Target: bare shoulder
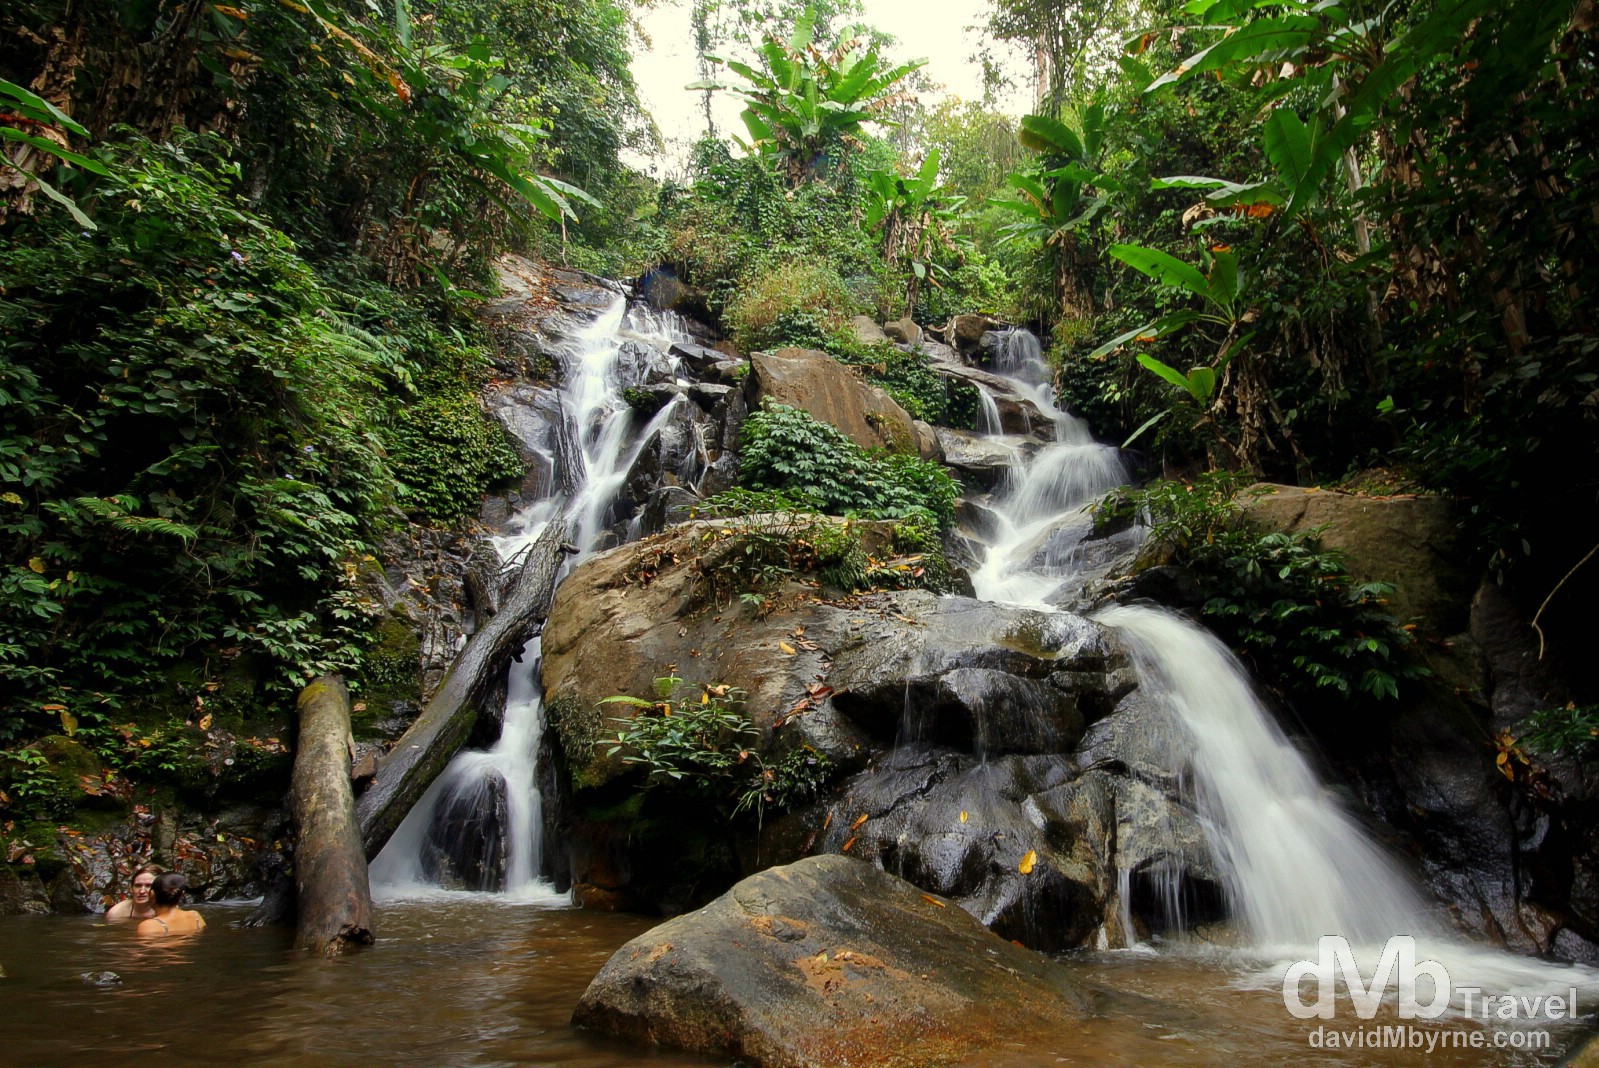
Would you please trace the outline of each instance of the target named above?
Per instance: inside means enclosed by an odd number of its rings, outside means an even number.
[[[167,929],[157,920],[152,918],[140,922],[136,929],[136,933],[141,936],[160,936],[168,933]]]
[[[111,906],[104,914],[104,919],[109,922],[124,921],[131,918],[132,904],[131,900],[126,899]]]
[[[205,917],[197,912],[194,913],[195,921],[195,929],[200,930],[206,927]]]

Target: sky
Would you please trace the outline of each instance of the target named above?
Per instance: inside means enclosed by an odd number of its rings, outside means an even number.
[[[682,147],[693,142],[705,130],[700,93],[682,88],[699,77],[691,30],[691,8],[687,0],[671,0],[641,12],[640,23],[652,47],[635,46],[632,68],[641,99],[669,145],[664,158],[656,160],[632,159],[630,163],[663,178],[682,163]],[[982,41],[973,28],[986,22],[989,0],[864,0],[865,22],[898,39],[887,55],[896,61],[924,58],[930,61],[922,73],[944,87],[943,94],[971,100],[981,96],[981,68],[970,59]],[[726,93],[717,95],[714,112],[720,131],[741,131],[739,102]],[[1026,105],[1006,101],[1003,106],[1020,114]]]

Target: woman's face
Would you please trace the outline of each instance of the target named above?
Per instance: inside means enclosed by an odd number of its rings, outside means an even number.
[[[140,873],[134,877],[130,896],[133,902],[138,905],[148,905],[152,900],[155,875],[148,873]]]

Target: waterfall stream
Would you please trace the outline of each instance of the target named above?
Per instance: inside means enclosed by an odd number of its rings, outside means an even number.
[[[1466,943],[1455,934],[1398,863],[1359,826],[1355,818],[1328,789],[1253,692],[1246,669],[1214,635],[1169,609],[1145,605],[1113,605],[1095,612],[1094,620],[1119,632],[1132,652],[1141,690],[1164,712],[1169,770],[1187,789],[1221,876],[1239,938],[1236,958],[1252,969],[1253,985],[1280,984],[1286,962],[1315,956],[1323,935],[1344,935],[1367,968],[1376,963],[1385,942],[1395,934],[1416,937],[1418,958],[1442,961],[1458,983],[1465,979],[1497,992],[1548,992],[1573,984],[1593,991],[1599,980],[1590,969],[1557,966]],[[1045,609],[1072,600],[1093,575],[1078,549],[1093,525],[1086,508],[1098,497],[1126,482],[1126,469],[1116,448],[1095,443],[1085,422],[1055,407],[1047,368],[1031,333],[1017,329],[1006,335],[991,367],[1052,421],[1056,438],[1016,464],[989,503],[998,529],[972,579],[979,597]],[[1123,945],[1137,942],[1129,907],[1130,871],[1119,867],[1115,911]],[[1160,891],[1181,935],[1180,872],[1166,872]],[[983,423],[997,428],[997,415]]]
[[[1451,935],[1399,864],[1366,834],[1254,695],[1242,665],[1208,632],[1165,608],[1112,605],[1094,618],[1121,634],[1132,652],[1141,690],[1164,714],[1173,774],[1200,819],[1240,937],[1240,959],[1259,962],[1313,954],[1319,936],[1340,933],[1356,945],[1379,946],[1392,934],[1415,935],[1432,955],[1499,989],[1535,989],[1571,979],[1570,972],[1466,945]],[[1002,400],[981,385],[980,433],[1003,445],[1013,460],[981,505],[990,521],[972,581],[979,598],[1051,611],[1080,601],[1085,588],[1142,530],[1108,541],[1094,536],[1090,504],[1129,479],[1119,449],[1096,442],[1084,421],[1055,406],[1049,368],[1034,336],[1019,328],[1002,335],[989,369],[1037,412],[1035,440],[1003,434]],[[638,500],[621,501],[641,453],[683,416],[687,397],[678,392],[646,423],[623,398],[626,387],[674,379],[670,343],[685,340],[680,323],[616,296],[589,324],[571,331],[560,356],[563,385],[549,396],[547,433],[536,449],[551,472],[549,494],[522,509],[495,545],[509,568],[550,522],[565,522],[581,557],[639,533]],[[539,876],[541,816],[536,770],[544,717],[539,682],[540,642],[534,638],[510,670],[501,736],[489,750],[460,753],[406,819],[371,868],[375,892],[388,898],[428,896],[446,888],[499,891],[512,900],[563,902]],[[1105,922],[1122,928],[1109,944],[1134,944],[1131,870],[1117,868],[1114,904]],[[1180,867],[1158,873],[1156,891],[1178,929],[1184,926]],[[673,471],[689,487],[703,470],[703,443],[695,441]],[[904,734],[918,717],[907,689]]]
[[[534,637],[510,666],[501,735],[489,750],[466,750],[457,755],[407,816],[370,867],[374,894],[390,899],[430,895],[441,888],[498,891],[513,899],[565,903],[539,875],[543,818],[536,772],[545,721],[539,676],[541,641]],[[679,319],[616,295],[590,323],[571,332],[561,350],[562,384],[555,396],[557,408],[541,458],[554,470],[551,494],[528,505],[512,519],[509,533],[494,542],[504,566],[514,568],[526,550],[551,522],[565,521],[578,552],[566,565],[568,569],[601,546],[608,531],[628,517],[613,514],[622,487],[653,431],[671,421],[685,398],[677,395],[643,426],[622,391],[676,365],[664,350],[672,343],[689,340]]]

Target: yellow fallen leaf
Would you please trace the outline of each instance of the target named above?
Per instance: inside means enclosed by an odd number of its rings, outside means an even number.
[[[781,641],[778,643],[781,651],[787,655],[796,655],[796,649],[786,642]]]
[[[968,812],[963,810],[959,815],[959,819],[960,823],[964,824],[968,822],[969,818]]]
[[[868,814],[863,813],[852,823],[851,828],[852,831],[858,828],[867,821],[869,817]]]
[[[45,560],[39,557],[34,557],[29,559],[28,566],[34,573],[43,574],[47,567]]]
[[[1037,859],[1036,851],[1030,849],[1023,858],[1018,866],[1018,871],[1022,874],[1030,874],[1034,869]]]
[[[213,721],[213,715],[208,713],[199,720],[198,725],[199,729],[203,731],[209,730]]]
[[[940,908],[947,908],[945,903],[930,895],[925,893],[924,893],[919,896],[925,901]]]
[[[858,838],[855,837],[850,837],[843,845],[840,852],[848,852]]]

